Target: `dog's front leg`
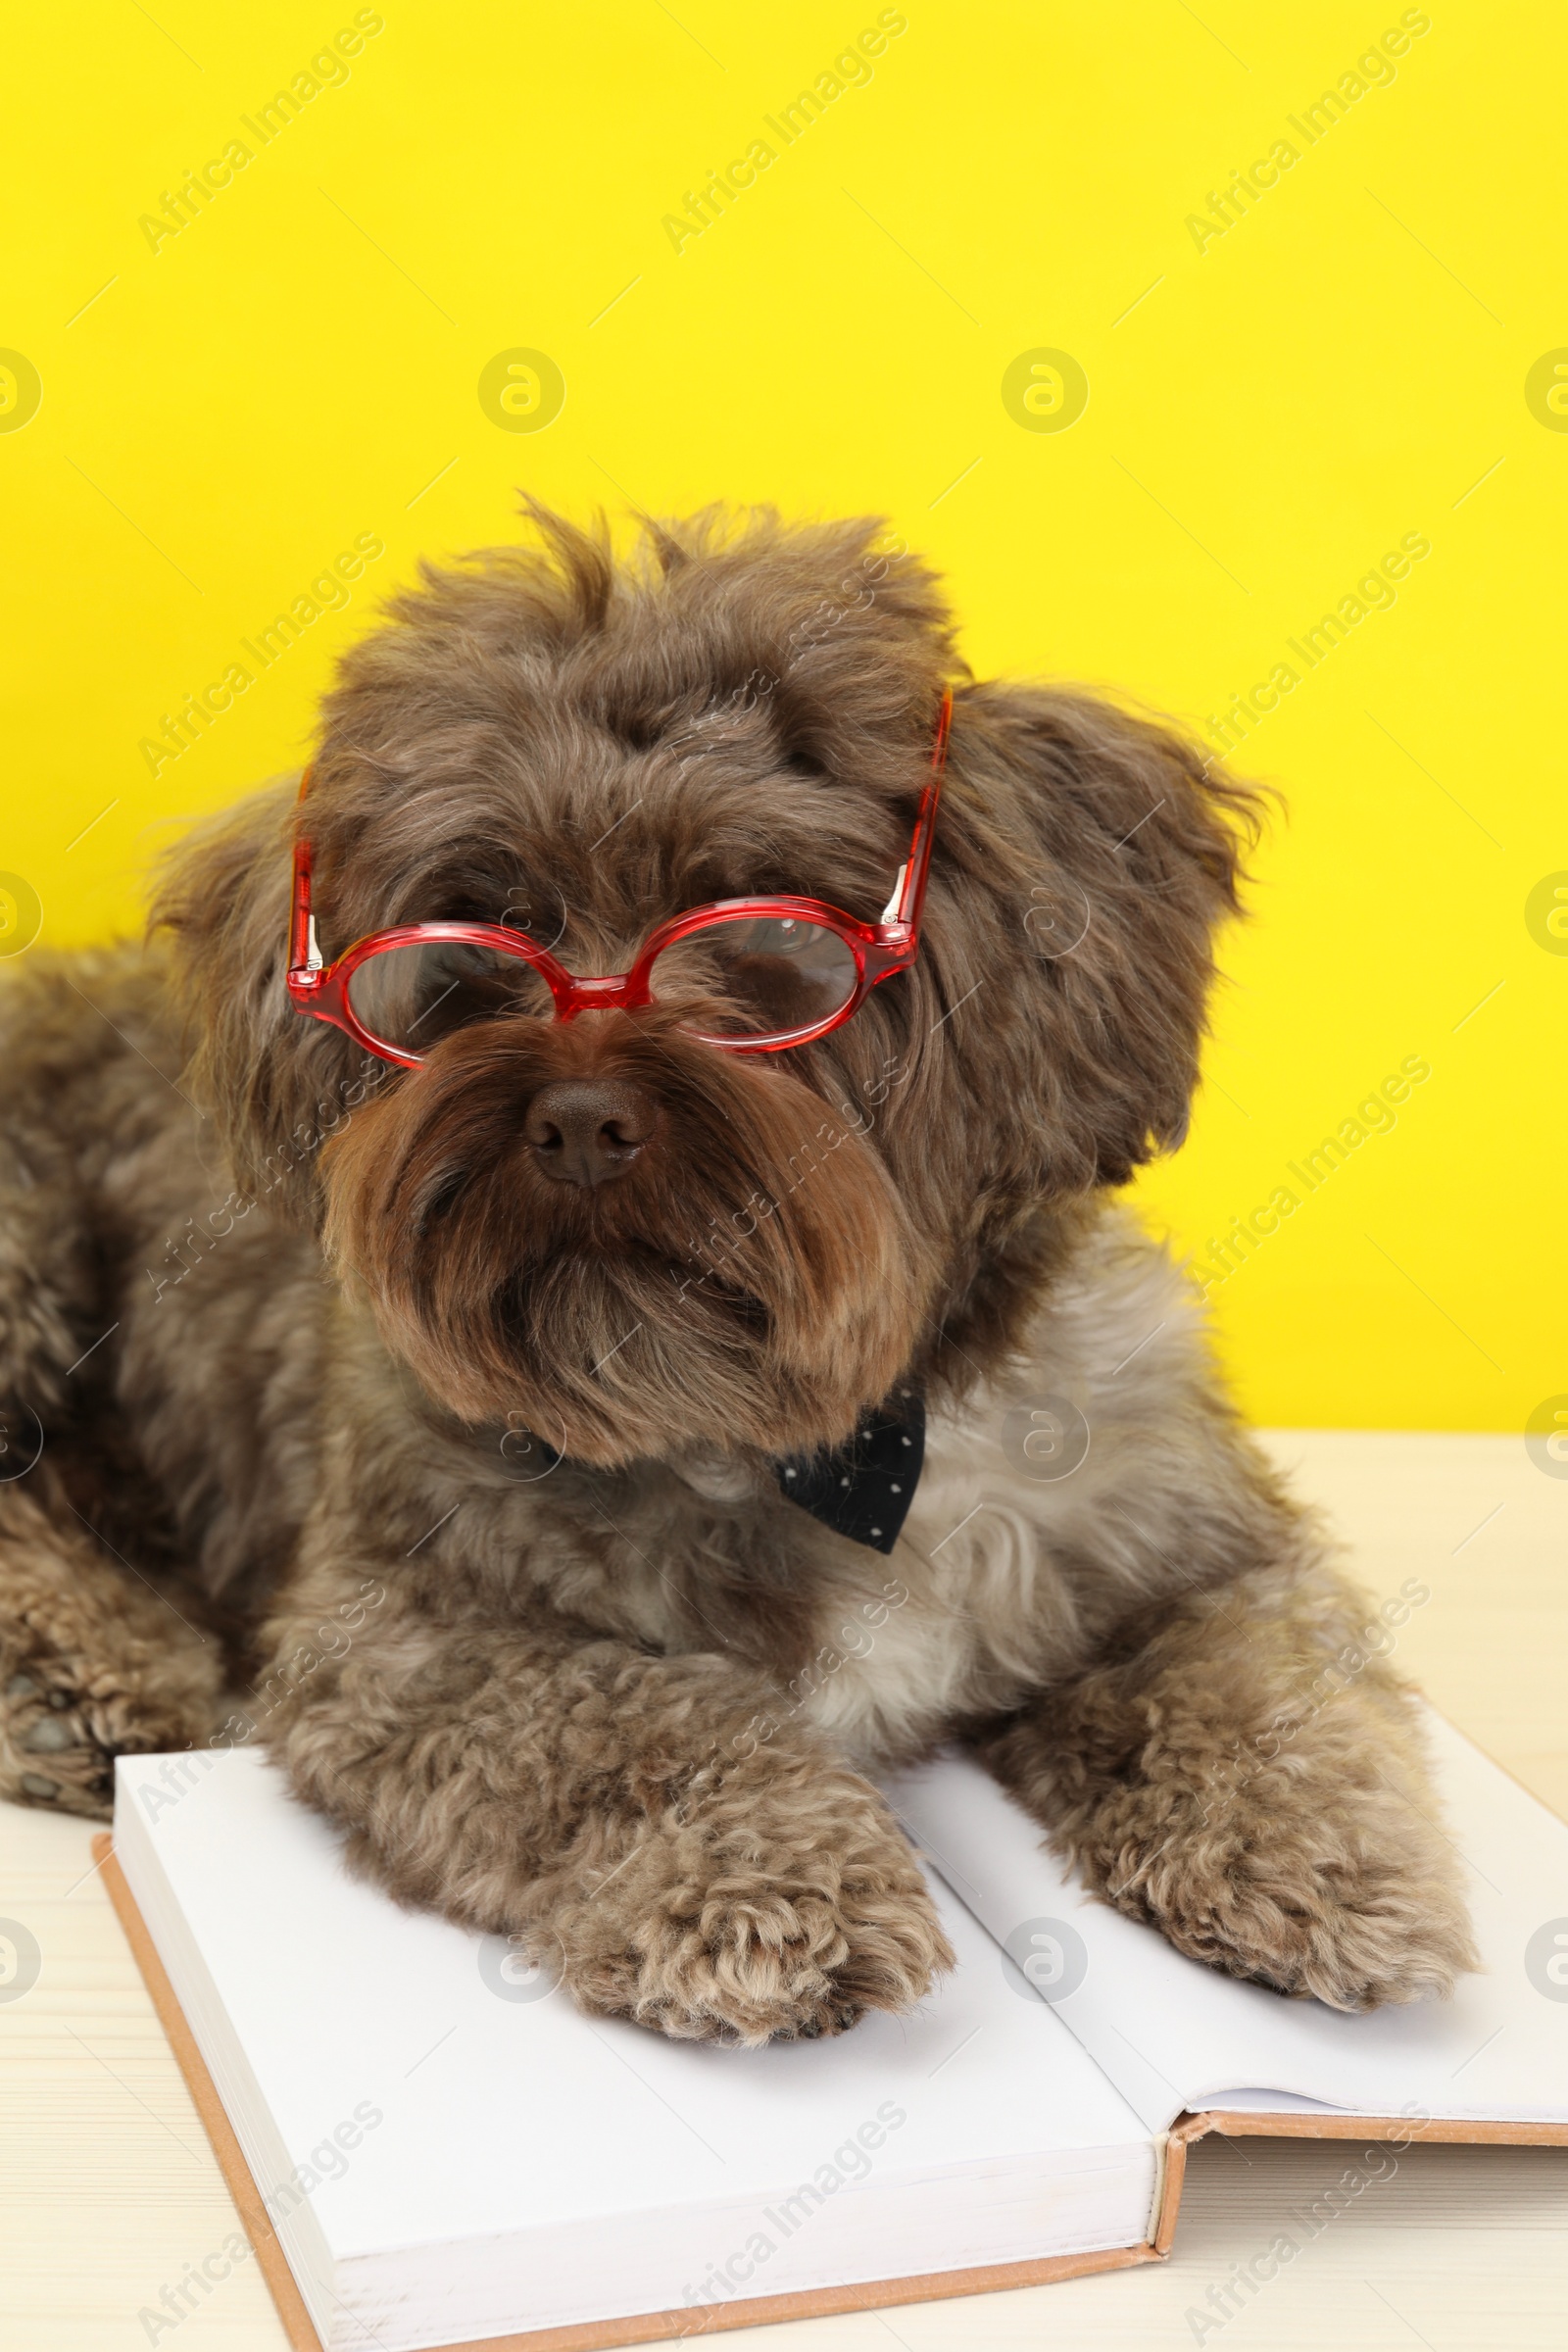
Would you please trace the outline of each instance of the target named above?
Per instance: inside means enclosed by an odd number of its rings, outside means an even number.
[[[714,1654],[662,1657],[574,1627],[541,1605],[534,1619],[437,1621],[369,1563],[362,1571],[315,1577],[271,1627],[277,1664],[263,1690],[267,1737],[302,1796],[348,1829],[353,1859],[396,1894],[473,1928],[515,1936],[532,1957],[555,1970],[584,2010],[629,2017],[678,2038],[760,2042],[842,2032],[868,2009],[906,2009],[953,1958],[908,1847],[876,1790],[808,1736],[768,1728],[772,1687],[756,1671]]]
[[[1024,1802],[1094,1887],[1128,1915],[1155,1925],[1180,1950],[1239,1976],[1350,2010],[1449,1991],[1457,1972],[1476,1965],[1461,1895],[1458,1859],[1439,1821],[1409,1693],[1386,1665],[1387,1627],[1327,1565],[1261,1568],[1170,1605],[1145,1639],[989,1729],[976,1743],[983,1760]]]

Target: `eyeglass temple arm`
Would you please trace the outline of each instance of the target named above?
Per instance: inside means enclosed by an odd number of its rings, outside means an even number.
[[[917,933],[925,893],[946,760],[954,698],[950,689],[944,695],[935,730],[929,778],[923,792],[908,859],[901,868],[882,920],[886,924],[897,923],[913,935]]]
[[[320,970],[322,961],[317,943],[311,905],[311,855],[309,843],[302,829],[296,831],[288,960],[289,975],[314,974]],[[302,779],[299,802],[302,807],[314,772],[308,767]]]

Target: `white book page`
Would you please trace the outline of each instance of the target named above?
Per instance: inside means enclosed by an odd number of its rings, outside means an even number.
[[[1040,1830],[972,1759],[950,1754],[885,1785],[917,1844],[998,1940],[1022,1955],[1038,1988],[1152,2130],[1165,2128],[1183,2108],[1316,2104],[1352,2112],[1474,2120],[1568,2122],[1568,1829],[1444,1720],[1428,1710],[1427,1722],[1444,1817],[1466,1869],[1483,1973],[1462,1978],[1452,1999],[1346,2016],[1314,2000],[1288,2000],[1180,1955],[1155,1932],[1096,1901],[1042,1846]]]
[[[212,1759],[122,1757],[118,1766],[117,1847],[216,2079],[263,2107],[289,2165],[307,2170],[313,2219],[333,2265],[589,2223],[599,2258],[576,2279],[588,2310],[651,2307],[615,2291],[614,2264],[638,2230],[605,2226],[698,2206],[723,2218],[701,2236],[710,2263],[746,2238],[771,2201],[812,2180],[884,2230],[898,2210],[872,2193],[946,2181],[940,2196],[905,2200],[923,2219],[903,2253],[905,2271],[956,2266],[970,2256],[932,2235],[932,2219],[972,2173],[1005,2205],[1011,2173],[1018,2230],[1046,2252],[1059,2221],[1037,2184],[1060,2180],[1066,2244],[1128,2244],[1145,2231],[1156,2170],[1149,2132],[1074,2038],[946,1889],[934,1886],[960,1967],[914,2015],[869,2017],[844,2037],[750,2050],[677,2044],[627,2024],[582,2018],[563,1992],[497,1976],[506,1948],[424,1913],[406,1911],[342,1869],[336,1833],[287,1796],[280,1776],[258,1755],[238,1751]],[[861,2271],[831,2257],[839,2276],[893,2276],[886,2236],[864,2244]],[[751,2291],[778,2291],[797,2259],[781,2233],[777,2256]],[[1090,2195],[1097,2172],[1119,2182],[1113,2232]],[[685,2269],[658,2281],[663,2302],[681,2303],[694,2265],[688,2247]],[[843,2232],[812,2221],[802,2259]],[[339,2164],[330,2143],[346,2120],[354,2142]]]

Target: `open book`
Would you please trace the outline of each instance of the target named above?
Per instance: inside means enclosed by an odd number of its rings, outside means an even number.
[[[1043,1850],[1037,1828],[970,1761],[951,1755],[888,1783],[888,1791],[926,1861],[958,1966],[916,2015],[869,2017],[844,2038],[751,2051],[674,2044],[626,2024],[585,2018],[507,1942],[410,1912],[344,1872],[334,1832],[289,1797],[278,1773],[255,1753],[120,1758],[110,1886],[294,2342],[302,2352],[398,2352],[477,2343],[575,2352],[798,2316],[1008,2286],[1158,2257],[1171,2242],[1186,2142],[1207,2128],[1384,2138],[1568,2139],[1568,1828],[1436,1718],[1431,1729],[1450,1826],[1469,1866],[1485,1974],[1466,1979],[1453,2001],[1350,2018],[1217,1976],[1086,1895]]]

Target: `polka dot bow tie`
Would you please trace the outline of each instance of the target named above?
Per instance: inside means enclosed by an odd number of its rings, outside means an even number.
[[[917,1486],[923,1461],[925,1423],[923,1400],[913,1392],[900,1391],[881,1411],[864,1419],[847,1445],[833,1451],[790,1457],[774,1465],[780,1489],[786,1496],[844,1537],[887,1554],[895,1545]]]

